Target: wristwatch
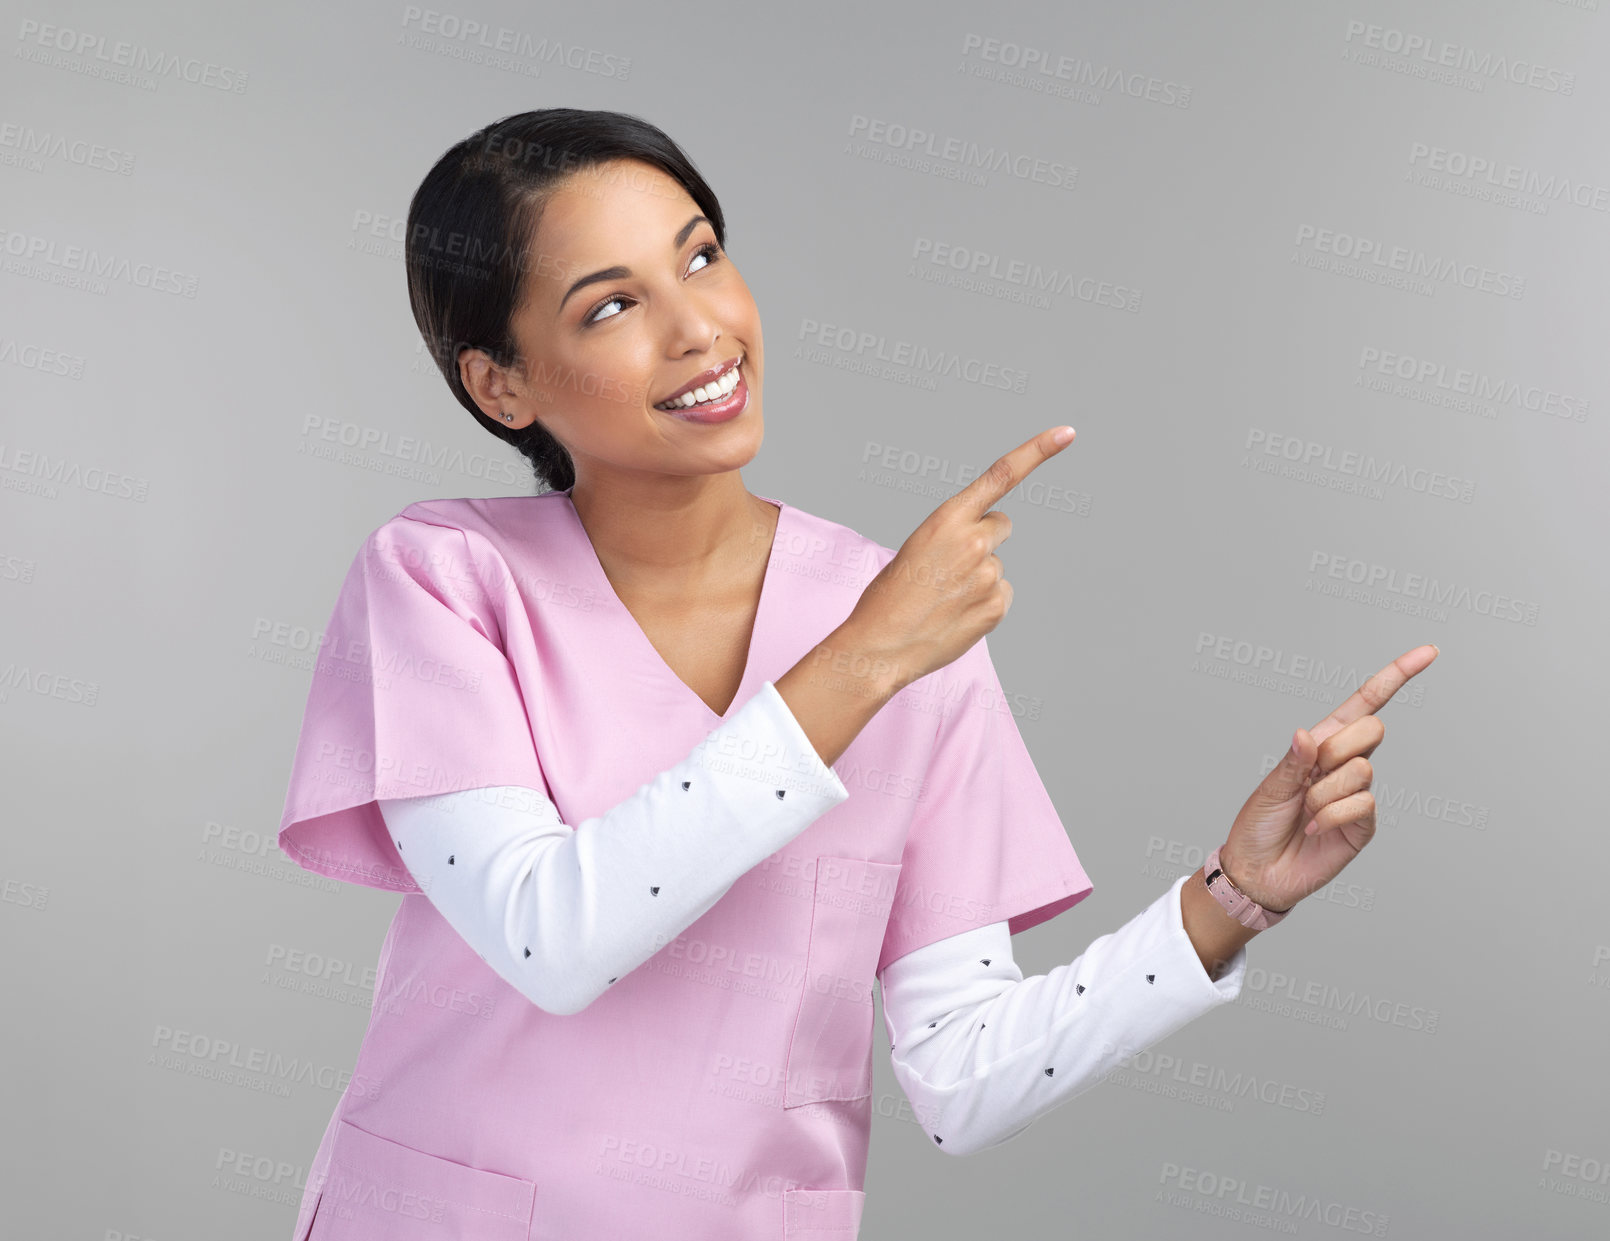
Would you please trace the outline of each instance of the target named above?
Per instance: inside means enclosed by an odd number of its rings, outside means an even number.
[[[1248,928],[1261,931],[1273,926],[1282,920],[1291,910],[1272,911],[1259,904],[1235,887],[1220,865],[1221,844],[1210,854],[1204,866],[1205,885],[1229,915]]]

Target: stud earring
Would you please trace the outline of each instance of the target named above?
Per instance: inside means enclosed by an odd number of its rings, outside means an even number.
[[[512,422],[512,414],[504,413],[503,417],[506,422]]]

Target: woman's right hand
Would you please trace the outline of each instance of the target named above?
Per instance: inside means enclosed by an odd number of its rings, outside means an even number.
[[[1000,623],[1011,606],[1013,591],[995,549],[1011,534],[1012,518],[991,508],[1035,468],[1067,447],[1054,441],[1052,427],[1004,455],[965,488],[945,501],[908,537],[894,557],[867,586],[843,627],[856,633],[862,647],[891,662],[895,682],[902,687],[954,661]]]

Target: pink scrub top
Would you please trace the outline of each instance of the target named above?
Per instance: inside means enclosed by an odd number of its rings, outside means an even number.
[[[895,695],[832,766],[850,795],[745,875],[687,929],[576,1015],[555,1015],[535,1006],[484,963],[411,880],[375,801],[506,784],[541,790],[572,825],[603,814],[684,758],[722,721],[667,665],[611,587],[569,497],[563,490],[532,496],[415,502],[370,534],[351,565],[320,648],[279,831],[280,848],[306,870],[404,895],[380,950],[375,1000],[356,1064],[312,1162],[293,1241],[516,1241],[614,1237],[855,1239],[859,1233],[871,1123],[874,977],[892,960],[937,940],[1005,919],[1015,934],[1069,909],[1093,890],[1006,705],[985,641]],[[896,553],[844,526],[761,496],[780,510],[736,708],[787,671],[848,617],[865,586]]]

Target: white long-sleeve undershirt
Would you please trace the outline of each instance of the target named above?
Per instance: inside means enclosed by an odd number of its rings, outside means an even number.
[[[444,918],[493,970],[540,1008],[563,1016],[581,1012],[613,982],[645,962],[716,903],[744,873],[781,848],[849,794],[770,682],[723,720],[690,755],[605,814],[566,826],[552,802],[536,790],[506,786],[379,802],[382,816],[418,886]],[[1209,979],[1183,926],[1179,890],[1191,876],[1182,875],[1151,905],[1067,964],[1025,980],[1013,959],[1008,924],[1001,921],[937,941],[891,961],[879,977],[895,1075],[923,1127],[942,1151],[961,1156],[1007,1141],[1056,1106],[1089,1088],[1123,1059],[1158,1042],[1204,1012],[1238,998],[1246,968],[1245,948],[1231,958],[1217,982]]]
[[[458,934],[505,980],[545,1011],[568,1016],[587,1008],[616,979],[641,965],[712,907],[737,879],[793,839],[850,793],[820,756],[772,682],[768,681],[677,764],[658,774],[606,814],[566,826],[552,801],[534,789],[505,786],[378,802],[383,819],[414,881]]]
[[[945,1152],[964,1156],[1010,1140],[1052,1109],[1092,1087],[1124,1059],[1159,1042],[1200,1015],[1239,997],[1247,966],[1244,946],[1226,962],[1217,981],[1211,980],[1182,924],[1181,888],[1196,876],[1180,875],[1166,891],[1117,930],[1097,938],[1077,958],[1046,973],[1024,978],[1013,959],[1007,923],[998,922],[937,941],[890,962],[880,976],[893,1071],[923,1128]]]

